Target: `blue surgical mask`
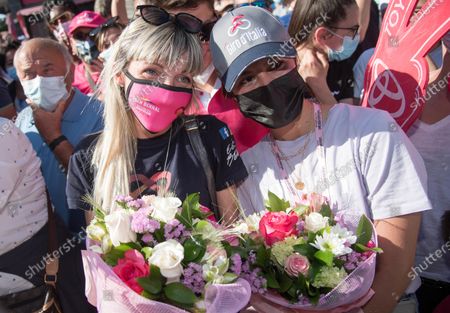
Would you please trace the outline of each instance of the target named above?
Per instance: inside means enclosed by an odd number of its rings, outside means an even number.
[[[22,80],[21,83],[23,87],[25,95],[35,104],[40,108],[44,110],[49,112],[53,112],[56,108],[58,104],[61,100],[67,99],[68,95],[64,76],[47,77],[37,76],[33,79],[29,80]]]
[[[13,66],[9,66],[11,67],[7,67],[7,74],[14,80],[18,81],[19,79],[17,75],[16,68]]]
[[[76,44],[77,55],[87,64],[91,64],[93,60],[97,59],[99,55],[99,52],[95,44],[91,39],[85,41],[75,40]]]
[[[328,57],[329,61],[342,61],[347,59],[351,57],[351,56],[356,50],[360,40],[360,36],[358,33],[353,39],[349,36],[345,36],[343,37],[335,33],[330,30],[327,30],[331,33],[342,39],[343,39],[343,44],[341,49],[337,51],[330,48],[329,47],[328,53]]]

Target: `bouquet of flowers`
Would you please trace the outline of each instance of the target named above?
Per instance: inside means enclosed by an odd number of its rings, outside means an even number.
[[[236,312],[245,307],[250,298],[250,287],[246,281],[240,278],[232,271],[226,251],[221,243],[234,234],[234,230],[223,228],[210,219],[211,213],[199,204],[199,194],[188,195],[183,204],[178,198],[172,197],[145,196],[136,200],[127,196],[120,196],[116,198],[117,207],[107,213],[94,205],[95,217],[87,228],[87,234],[90,241],[89,251],[83,251],[83,260],[86,277],[86,294],[90,302],[98,308],[99,312],[186,312]]]
[[[266,211],[249,216],[235,225],[235,230],[241,233],[240,248],[236,249],[234,258],[240,258],[240,262],[247,262],[254,276],[240,275],[249,281],[253,291],[261,293],[266,299],[286,307],[310,310],[331,310],[347,306],[347,310],[364,305],[374,293],[370,288],[374,279],[376,253],[381,252],[377,245],[373,224],[365,215],[361,216],[334,214],[325,198],[316,194],[303,195],[301,204],[294,207],[270,192],[266,204]],[[255,276],[264,281],[255,280]]]

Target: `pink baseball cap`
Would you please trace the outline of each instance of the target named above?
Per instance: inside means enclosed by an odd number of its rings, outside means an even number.
[[[69,35],[73,35],[71,34],[78,28],[84,27],[89,28],[96,28],[105,23],[106,19],[99,14],[95,12],[91,11],[83,11],[74,17],[71,22],[69,26]]]

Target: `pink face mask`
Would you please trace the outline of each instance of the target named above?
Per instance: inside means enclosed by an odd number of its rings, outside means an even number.
[[[126,71],[125,74],[131,81],[126,92],[126,97],[128,100],[128,104],[136,117],[144,127],[147,130],[152,133],[157,133],[162,131],[169,127],[172,123],[184,110],[190,103],[192,96],[192,89],[165,85],[154,81],[139,79],[134,78],[131,74]]]

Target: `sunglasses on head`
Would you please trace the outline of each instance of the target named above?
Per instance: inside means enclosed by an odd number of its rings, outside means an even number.
[[[91,31],[90,31],[89,35],[90,37],[94,37],[103,30],[116,25],[119,18],[120,17],[116,16],[109,19],[104,23]]]
[[[170,14],[165,10],[159,7],[152,5],[140,5],[135,8],[140,12],[140,16],[148,23],[157,26],[164,24],[171,21],[183,28],[186,32],[195,34],[201,32],[203,24],[201,20],[194,16],[190,14],[186,13],[179,13],[174,15]]]
[[[250,2],[236,5],[236,7],[255,6],[263,8],[267,8],[266,1],[248,1]]]
[[[50,19],[48,23],[53,26],[57,26],[58,22],[64,23],[69,21],[73,18],[73,14],[71,12],[67,11],[64,12]]]

